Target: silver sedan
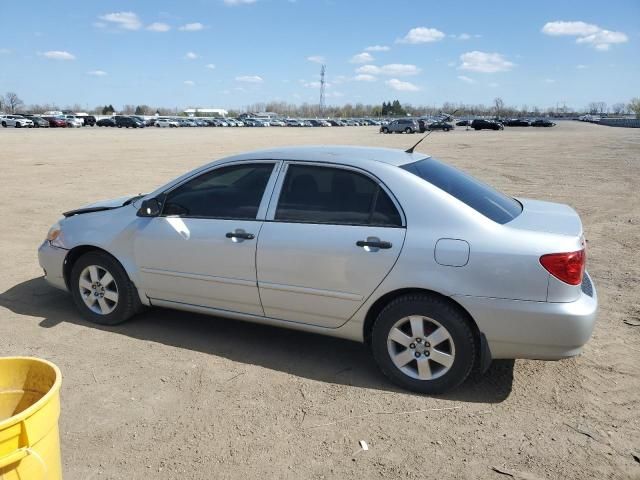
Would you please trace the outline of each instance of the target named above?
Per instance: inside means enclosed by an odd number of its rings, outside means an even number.
[[[50,284],[69,291],[82,314],[92,322],[113,326],[126,320],[145,307],[165,307],[285,327],[366,342],[382,372],[398,385],[420,392],[439,393],[461,384],[475,366],[484,371],[493,359],[518,358],[554,360],[578,355],[593,332],[597,308],[596,290],[585,268],[585,247],[581,218],[567,205],[507,196],[452,167],[422,154],[386,149],[325,146],[264,150],[226,158],[193,170],[147,195],[100,202],[69,212],[51,228],[39,251],[40,263]]]

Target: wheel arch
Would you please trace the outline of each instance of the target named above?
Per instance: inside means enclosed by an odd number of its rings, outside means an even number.
[[[371,346],[371,336],[374,322],[382,310],[391,302],[399,297],[411,294],[421,294],[436,297],[445,301],[451,305],[460,312],[467,321],[473,332],[476,343],[476,350],[478,354],[476,361],[481,371],[486,371],[491,361],[491,355],[486,338],[479,328],[473,316],[460,304],[451,298],[447,296],[432,290],[419,288],[403,288],[388,292],[380,297],[369,307],[363,325],[363,334],[364,342],[367,346]]]
[[[66,286],[70,291],[70,278],[73,267],[77,260],[85,254],[91,252],[99,252],[110,256],[121,265],[131,280],[131,276],[124,264],[114,255],[110,252],[100,247],[93,245],[79,245],[68,251],[63,264],[63,276]]]

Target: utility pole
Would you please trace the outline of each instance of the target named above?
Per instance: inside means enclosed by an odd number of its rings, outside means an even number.
[[[325,86],[326,88],[325,76],[326,66],[323,64],[320,71],[320,88],[319,111],[319,115],[321,118],[325,109]]]

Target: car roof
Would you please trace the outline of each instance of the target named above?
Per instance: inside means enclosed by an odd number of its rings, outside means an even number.
[[[384,163],[396,166],[400,166],[430,157],[420,153],[408,153],[399,149],[333,145],[323,145],[321,146],[304,146],[286,147],[258,150],[225,158],[226,161],[272,159],[330,163],[357,166],[362,165],[362,162],[373,161]]]

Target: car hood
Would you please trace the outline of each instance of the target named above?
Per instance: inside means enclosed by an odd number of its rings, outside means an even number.
[[[571,236],[581,236],[583,233],[582,221],[576,211],[568,205],[557,203],[521,198],[516,198],[523,206],[523,213],[507,224],[510,227],[527,230]]]
[[[76,215],[101,211],[109,210],[122,207],[126,201],[132,198],[132,196],[125,196],[113,199],[100,201],[89,204],[77,209],[68,211],[63,213],[63,217],[68,217]]]

